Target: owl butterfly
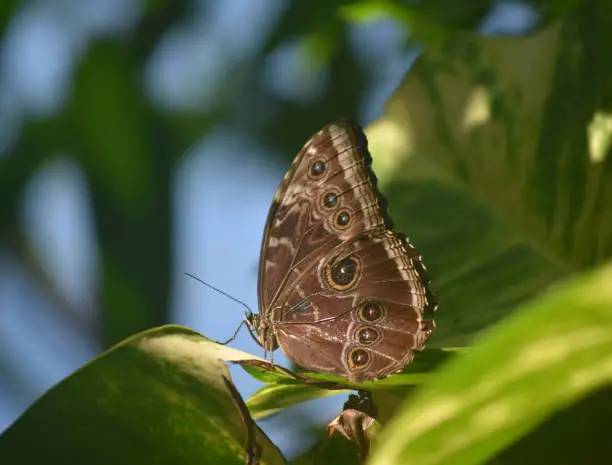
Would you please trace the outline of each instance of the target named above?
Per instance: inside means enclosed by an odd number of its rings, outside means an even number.
[[[279,348],[305,370],[336,375],[357,382],[384,377],[401,370],[413,360],[413,352],[421,350],[435,325],[432,319],[424,319],[424,313],[435,310],[437,305],[429,287],[419,252],[402,236],[395,232],[386,212],[386,201],[378,192],[365,137],[360,127],[347,121],[341,121],[323,128],[310,139],[300,151],[282,182],[273,200],[264,232],[259,269],[259,314],[248,314],[246,322],[251,333],[267,354]]]

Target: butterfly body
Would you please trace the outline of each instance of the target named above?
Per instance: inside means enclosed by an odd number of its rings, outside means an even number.
[[[311,138],[298,154],[274,197],[264,232],[259,271],[259,315],[251,315],[248,324],[267,354],[279,347],[288,357],[307,370],[337,375],[353,381],[381,378],[398,371],[412,361],[413,351],[420,351],[434,327],[433,320],[424,318],[424,314],[436,308],[419,252],[394,230],[386,212],[386,202],[378,191],[365,136],[358,126],[345,120],[325,127]]]

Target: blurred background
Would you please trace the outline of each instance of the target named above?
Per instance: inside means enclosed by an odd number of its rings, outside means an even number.
[[[0,432],[10,425],[39,395],[100,352],[131,334],[166,323],[184,324],[216,340],[226,340],[243,318],[243,308],[184,275],[189,271],[257,309],[257,269],[261,237],[270,201],[291,161],[306,140],[324,124],[346,115],[365,126],[380,116],[384,105],[423,46],[442,30],[470,29],[489,34],[522,32],[539,23],[541,2],[477,1],[397,1],[179,0],[2,0],[0,12]],[[289,457],[298,453],[314,442],[321,427],[340,411],[344,395],[316,401],[321,407],[300,406],[260,424]],[[233,379],[246,399],[260,386],[240,369],[232,368]],[[244,330],[232,346],[259,355],[263,353]],[[279,350],[275,361],[289,367]]]

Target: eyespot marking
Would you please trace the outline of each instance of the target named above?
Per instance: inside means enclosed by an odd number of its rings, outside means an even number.
[[[323,195],[322,200],[322,204],[324,208],[332,208],[336,206],[338,202],[339,198],[338,194],[333,191],[328,191]]]
[[[312,177],[317,178],[321,177],[325,172],[326,170],[326,166],[323,160],[317,160],[311,164],[310,169],[310,173]]]
[[[352,287],[357,281],[360,275],[361,267],[361,261],[355,256],[349,256],[336,262],[330,262],[327,267],[326,272],[327,283],[336,290],[343,291]]]
[[[372,357],[370,353],[364,349],[360,348],[356,348],[349,352],[348,357],[348,365],[351,370],[363,370],[372,363]]]
[[[369,301],[362,304],[359,310],[359,315],[360,319],[366,322],[376,322],[382,319],[386,313],[384,307],[378,303],[373,301]]]
[[[344,230],[348,228],[352,221],[352,215],[350,211],[346,208],[340,208],[335,214],[333,218],[333,223],[334,227],[340,230]]]
[[[359,344],[366,346],[372,345],[377,342],[381,339],[381,334],[375,327],[365,326],[358,329],[355,334],[355,338]]]

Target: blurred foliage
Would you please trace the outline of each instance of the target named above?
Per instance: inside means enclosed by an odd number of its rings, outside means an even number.
[[[189,148],[217,126],[224,123],[254,137],[290,161],[304,141],[325,123],[343,116],[354,117],[363,107],[372,71],[365,68],[348,44],[351,24],[390,16],[410,30],[405,48],[420,46],[424,52],[389,101],[381,119],[367,129],[376,169],[398,229],[405,231],[423,254],[441,302],[438,330],[430,345],[440,349],[477,343],[477,349],[438,364],[435,350],[406,372],[367,387],[381,410],[381,440],[373,450],[373,463],[595,463],[611,454],[602,434],[610,415],[609,334],[612,334],[609,293],[604,291],[610,283],[609,267],[589,274],[590,269],[605,265],[612,253],[610,190],[610,81],[612,68],[610,2],[526,1],[538,13],[538,30],[518,38],[483,38],[473,32],[500,2],[475,0],[467,8],[452,0],[391,0],[289,2],[260,51],[232,66],[215,99],[207,107],[169,110],[156,107],[141,82],[145,69],[160,40],[175,26],[187,23],[195,4],[187,1],[142,1],[142,15],[127,35],[95,37],[79,60],[65,105],[56,114],[26,118],[6,157],[0,159],[0,244],[18,258],[70,321],[79,319],[48,278],[20,228],[21,200],[33,173],[57,152],[69,154],[85,172],[91,194],[100,261],[99,327],[80,322],[84,334],[94,334],[106,348],[135,333],[169,322],[170,265],[172,257],[170,186],[175,167]],[[278,462],[273,446],[249,429],[240,401],[219,387],[223,367],[196,380],[192,376],[207,367],[195,367],[167,353],[124,350],[151,335],[174,337],[172,344],[200,340],[176,328],[122,343],[65,381],[35,405],[0,441],[0,454],[39,435],[51,445],[62,444],[32,425],[49,425],[53,417],[65,420],[73,436],[75,424],[94,407],[78,393],[93,390],[97,376],[120,384],[98,387],[101,399],[116,401],[117,385],[131,393],[130,402],[111,406],[113,428],[122,425],[126,432],[141,435],[139,424],[131,422],[150,406],[140,400],[157,395],[160,416],[146,423],[152,433],[165,411],[171,415],[186,386],[196,413],[227,411],[243,416],[224,426],[206,424],[197,415],[181,425],[190,431],[224,438],[212,460],[200,444],[189,461],[215,460],[257,435]],[[265,58],[288,43],[298,44],[308,65],[326,71],[326,88],[313,102],[283,100],[270,89],[264,77]],[[250,371],[268,383],[247,402],[254,417],[264,417],[295,403],[331,394],[325,388]],[[298,459],[298,463],[354,461],[352,445],[335,437],[325,450],[321,443]],[[552,339],[558,343],[541,347],[539,373],[519,363],[513,380],[497,376],[500,366],[521,359],[522,351]],[[3,2],[0,12],[3,32],[21,2]],[[527,399],[511,412],[501,409],[518,398]],[[207,403],[207,388],[218,394],[220,404]],[[82,400],[82,412],[74,408],[64,416],[63,407]],[[460,435],[465,432],[482,432],[478,442]],[[472,428],[475,414],[488,428]],[[125,381],[116,375],[135,370]]]
[[[612,405],[612,367],[610,356],[612,352],[612,293],[598,291],[603,286],[608,286],[612,278],[612,266],[608,265],[596,271],[587,273],[521,307],[512,315],[477,339],[472,350],[464,356],[455,358],[432,374],[423,387],[404,403],[382,430],[372,451],[371,464],[404,463],[482,464],[496,455],[500,463],[525,463],[527,458],[539,457],[540,462],[563,463],[604,463],[612,450],[612,445],[601,440],[598,434],[576,436],[574,432],[583,428],[596,429],[592,423],[597,421],[603,429]],[[563,410],[578,401],[599,413],[580,415],[575,408]],[[531,432],[535,439],[525,439],[510,448],[509,452],[499,453]],[[556,450],[551,450],[551,435],[555,436]]]
[[[160,39],[174,26],[186,22],[194,5],[184,0],[172,2],[157,1],[144,3],[141,18],[126,37],[98,37],[90,44],[75,71],[68,101],[58,113],[41,119],[33,117],[24,123],[8,157],[2,160],[0,195],[5,200],[0,207],[0,239],[25,260],[29,260],[23,231],[19,231],[20,200],[30,177],[45,160],[59,152],[70,154],[85,171],[91,191],[97,236],[100,242],[101,282],[99,301],[102,327],[95,329],[106,347],[133,333],[168,321],[169,265],[171,261],[170,212],[169,188],[173,170],[187,149],[220,122],[233,124],[244,131],[254,133],[264,145],[275,148],[289,160],[306,138],[326,122],[344,116],[355,116],[362,106],[364,89],[368,88],[367,75],[348,47],[344,8],[360,9],[361,21],[372,11],[396,16],[398,11],[419,16],[419,25],[440,23],[450,30],[476,26],[490,7],[490,2],[476,2],[468,15],[464,10],[448,9],[447,2],[364,2],[359,6],[351,2],[292,3],[284,12],[260,53],[235,69],[243,76],[240,81],[230,81],[234,88],[219,90],[226,96],[217,100],[219,107],[168,111],[154,107],[141,83],[144,68]],[[328,79],[324,94],[311,104],[284,100],[273,94],[261,78],[265,55],[289,40],[295,39],[319,45],[307,48],[323,61],[318,64],[328,69]],[[6,2],[4,18],[7,23],[17,3]],[[251,117],[260,111],[261,104],[267,107],[268,117],[264,119]],[[131,308],[130,312],[114,312],[113,308]]]

